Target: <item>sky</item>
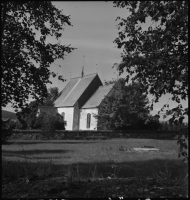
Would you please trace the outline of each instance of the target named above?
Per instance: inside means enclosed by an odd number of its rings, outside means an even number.
[[[84,75],[95,73],[97,73],[102,81],[116,79],[118,76],[118,71],[111,67],[116,63],[121,63],[121,57],[122,49],[118,49],[113,41],[117,38],[119,32],[116,25],[119,23],[116,20],[117,16],[125,18],[129,15],[128,9],[122,8],[124,9],[113,7],[113,2],[109,1],[108,2],[100,1],[53,1],[52,3],[57,7],[63,10],[64,15],[70,15],[70,19],[72,26],[64,26],[63,36],[60,38],[61,44],[68,45],[77,48],[71,53],[66,55],[64,59],[58,59],[51,65],[50,69],[56,73],[63,76],[68,81],[64,82],[60,81],[56,78],[51,78],[52,84],[48,84],[47,87],[58,87],[60,92],[62,90],[71,78],[81,76],[82,68],[84,63]],[[169,99],[172,95],[166,94],[160,98],[159,102],[155,104],[152,114],[156,114],[164,104],[169,103],[171,108],[175,107],[178,104]],[[3,110],[11,111],[14,112],[14,110],[9,103]],[[188,107],[188,101],[182,101],[181,103],[184,107]],[[48,42],[55,42],[54,38],[48,38]],[[141,27],[148,28],[148,21]],[[154,97],[148,95],[150,101]],[[122,74],[121,77],[125,77],[126,74]],[[61,68],[57,66],[61,64]]]

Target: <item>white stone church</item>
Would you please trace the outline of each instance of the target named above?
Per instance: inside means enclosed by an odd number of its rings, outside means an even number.
[[[70,80],[63,90],[58,98],[53,105],[57,108],[57,112],[62,115],[65,122],[66,120],[66,125],[65,130],[97,130],[97,119],[93,115],[98,113],[98,107],[102,101],[105,97],[113,88],[113,84],[103,85],[98,75],[99,74],[89,74],[81,77],[71,78]]]

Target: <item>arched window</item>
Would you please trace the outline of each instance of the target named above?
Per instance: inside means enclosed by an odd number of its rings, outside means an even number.
[[[89,112],[87,115],[87,128],[90,128],[91,116],[91,114]]]
[[[63,111],[61,114],[63,117],[63,122],[65,119],[65,113]]]

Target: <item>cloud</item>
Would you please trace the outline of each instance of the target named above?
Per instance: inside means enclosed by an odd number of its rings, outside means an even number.
[[[94,39],[95,40],[89,39],[66,39],[62,38],[61,40],[62,44],[67,45],[71,44],[72,47],[75,47],[79,49],[81,48],[85,48],[101,50],[111,51],[115,52],[119,52],[122,51],[116,48],[114,48],[114,44],[110,42],[104,40],[100,40]]]

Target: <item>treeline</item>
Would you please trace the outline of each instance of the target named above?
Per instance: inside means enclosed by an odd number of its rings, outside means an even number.
[[[37,116],[40,106],[42,106],[53,107],[54,103],[54,102],[58,97],[60,94],[57,87],[53,87],[55,88],[49,88],[48,91],[48,96],[40,103],[36,101],[34,101],[30,102],[28,107],[27,107],[18,113],[17,114],[17,119],[11,119],[3,122],[2,137],[2,141],[6,141],[8,137],[10,137],[12,128],[13,129],[26,130],[37,129],[41,129],[44,135],[48,137],[50,136],[48,135],[54,134],[55,130],[65,130],[65,122],[62,115],[58,113],[48,112],[47,113],[45,109],[44,112],[39,112],[41,113]]]

